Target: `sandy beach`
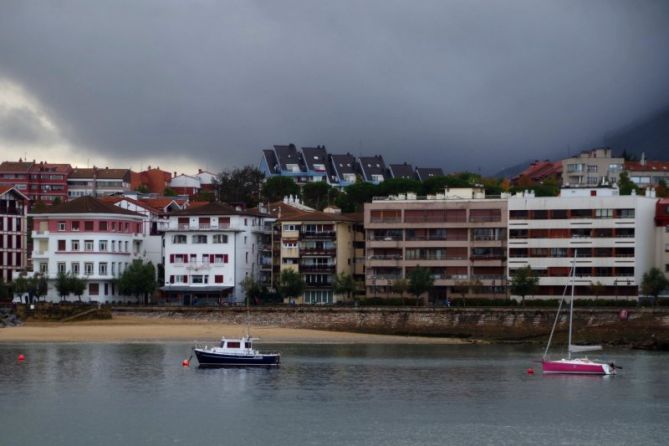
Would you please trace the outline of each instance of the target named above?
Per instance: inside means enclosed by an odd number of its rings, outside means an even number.
[[[9,327],[0,329],[0,342],[10,343],[19,342],[107,342],[112,343],[125,342],[210,342],[225,337],[237,337],[245,334],[246,326],[224,324],[215,322],[158,318],[145,318],[133,316],[115,316],[110,320],[63,323],[28,322],[19,327]],[[264,343],[391,343],[456,344],[472,343],[472,341],[453,338],[433,338],[410,336],[397,336],[272,327],[251,326],[251,334]]]

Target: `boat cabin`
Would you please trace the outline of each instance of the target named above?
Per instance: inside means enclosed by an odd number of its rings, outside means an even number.
[[[238,349],[252,349],[252,343],[250,339],[230,339],[222,338],[220,344],[220,348],[233,349],[237,350]]]

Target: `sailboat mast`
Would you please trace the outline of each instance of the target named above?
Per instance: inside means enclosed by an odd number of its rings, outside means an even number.
[[[568,359],[571,359],[572,332],[573,312],[575,290],[575,269],[576,263],[577,251],[575,248],[574,253],[574,258],[572,261],[571,289],[571,296],[570,309],[569,320],[568,343]]]

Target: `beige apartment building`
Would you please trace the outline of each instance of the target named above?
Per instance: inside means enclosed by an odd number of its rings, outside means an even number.
[[[270,208],[270,212],[277,217],[274,235],[274,256],[276,260],[274,276],[274,283],[278,280],[280,272],[286,270],[293,270],[300,273],[305,283],[305,293],[296,300],[297,304],[331,304],[347,299],[347,296],[336,294],[333,289],[335,275],[343,273],[351,274],[354,278],[362,283],[364,275],[364,232],[362,228],[362,214],[341,214],[337,208],[328,208],[323,212],[317,211],[297,203],[274,203]]]
[[[418,197],[414,194],[405,194],[376,199],[365,205],[364,216],[366,235],[366,282],[367,296],[396,297],[392,284],[399,279],[406,278],[412,269],[419,266],[431,269],[434,284],[433,299],[442,300],[449,298],[506,295],[507,213],[507,200],[500,198],[486,198],[484,188],[447,189],[443,194]]]
[[[591,187],[603,184],[617,184],[620,174],[624,168],[624,159],[621,157],[613,157],[611,148],[597,148],[592,150],[584,151],[574,157],[567,158],[562,160],[562,185],[571,187],[578,186],[587,186]]]

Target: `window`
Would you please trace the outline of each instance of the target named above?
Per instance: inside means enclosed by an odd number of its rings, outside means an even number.
[[[58,222],[58,231],[64,231],[66,230],[66,226],[65,222],[64,222],[60,221],[62,222]]]
[[[71,243],[71,250],[74,251],[79,251],[80,249],[80,245],[79,240],[72,240]]]
[[[618,209],[618,217],[621,218],[634,218],[635,216],[635,210],[633,209]]]
[[[100,295],[99,294],[99,284],[95,283],[90,283],[89,286],[89,295],[94,296]]]
[[[39,269],[40,273],[44,274],[48,274],[48,264],[47,262],[43,262],[39,264]]]
[[[186,244],[187,242],[187,236],[183,234],[178,234],[174,235],[172,240],[173,244]]]
[[[129,252],[128,243],[128,241],[125,241],[124,244],[124,252]]]
[[[74,275],[78,275],[80,272],[80,264],[77,262],[72,262],[71,266],[71,270]]]
[[[106,276],[107,274],[107,263],[105,262],[100,262],[99,265],[99,275],[102,276]]]
[[[213,235],[213,243],[218,244],[223,244],[228,242],[228,236],[223,234],[217,234]]]
[[[245,263],[247,263],[248,265],[249,254],[247,251],[245,254]]]
[[[87,275],[91,275],[93,274],[94,264],[91,262],[88,262],[84,263],[84,274]]]
[[[284,241],[282,245],[283,248],[290,249],[297,248],[297,242],[295,241]]]
[[[99,230],[102,231],[107,231],[107,229],[108,225],[106,221],[103,221],[99,222]]]
[[[208,276],[206,275],[192,275],[191,278],[191,283],[196,284],[207,284],[208,282]]]
[[[94,249],[94,241],[92,240],[85,240],[84,243],[84,250],[87,252],[92,252]]]
[[[64,274],[66,271],[66,266],[65,262],[58,262],[57,265],[57,271],[60,275],[60,273]]]
[[[595,218],[601,219],[606,218],[612,218],[613,216],[613,210],[611,209],[595,209]]]
[[[222,275],[215,275],[215,283],[223,283],[224,281],[224,276]]]
[[[92,221],[85,221],[84,224],[84,230],[87,231],[93,231],[94,229],[94,222]]]
[[[295,231],[299,230],[299,225],[291,224],[285,224],[282,226],[282,230],[285,231]]]
[[[116,276],[116,264],[117,263],[113,262],[111,264],[111,274],[112,276]]]
[[[80,222],[78,221],[72,221],[71,223],[71,227],[72,231],[78,232],[80,229]]]
[[[108,251],[107,250],[107,241],[105,240],[100,240],[99,243],[99,251],[104,252]]]
[[[247,242],[247,236],[244,236],[244,243],[246,246]]]
[[[206,244],[207,242],[207,235],[197,234],[192,236],[192,243],[195,244]]]
[[[226,254],[215,254],[214,257],[214,263],[217,264],[224,263],[228,263],[228,255]]]
[[[596,165],[587,165],[587,172],[597,172],[598,166]]]
[[[66,240],[58,240],[58,251],[65,251],[66,249]]]

